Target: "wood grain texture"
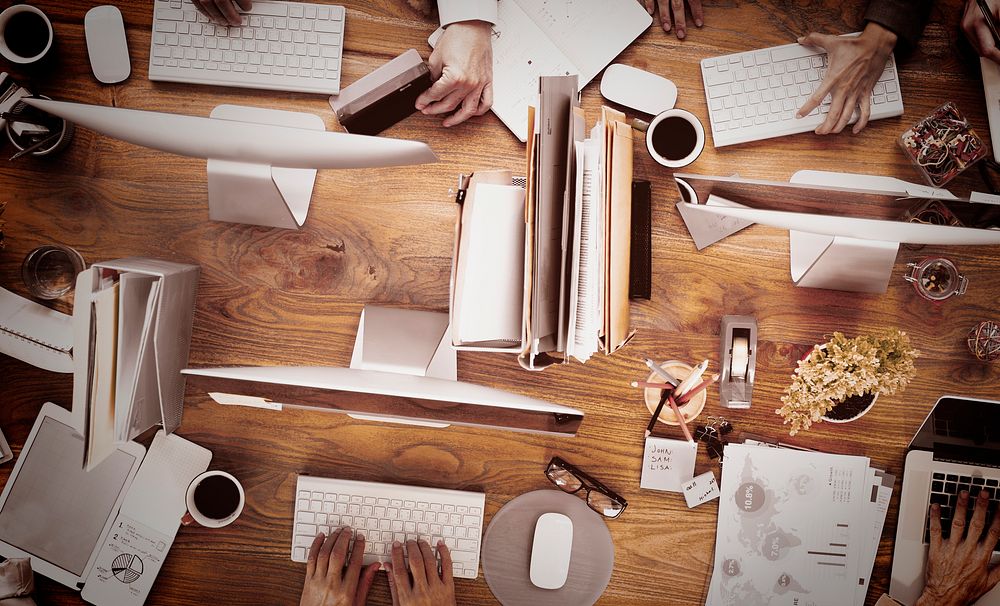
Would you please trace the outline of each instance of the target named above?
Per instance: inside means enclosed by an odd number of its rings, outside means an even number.
[[[630,501],[623,518],[609,523],[616,547],[615,571],[600,605],[703,604],[713,552],[717,502],[688,511],[680,495],[638,490],[643,430],[648,414],[629,381],[646,376],[643,357],[697,361],[707,357],[717,369],[719,321],[724,314],[753,314],[759,324],[757,383],[752,410],[726,413],[738,430],[787,437],[775,410],[798,357],[835,329],[854,335],[893,326],[907,330],[922,353],[916,378],[904,394],[882,398],[869,415],[850,425],[819,424],[795,439],[808,447],[872,457],[873,464],[900,475],[906,444],[939,395],[997,396],[1000,365],[978,363],[965,351],[964,336],[978,320],[997,319],[1000,297],[999,247],[901,249],[888,294],[866,295],[794,288],[789,281],[787,233],[758,225],[698,253],[673,206],[679,198],[670,175],[636,146],[635,175],[653,181],[653,299],[632,305],[633,342],[613,356],[527,374],[510,355],[461,353],[459,379],[579,407],[587,414],[578,437],[565,439],[465,428],[430,430],[362,422],[331,414],[224,408],[189,388],[180,434],[214,451],[213,467],[235,473],[247,490],[247,508],[238,522],[222,530],[182,529],[149,599],[148,604],[295,604],[305,569],[289,560],[290,518],[296,473],[486,491],[487,519],[512,497],[548,486],[542,468],[555,453],[598,477]],[[522,168],[523,147],[492,113],[450,130],[440,128],[436,119],[414,115],[385,134],[427,141],[442,158],[435,166],[320,172],[307,224],[299,232],[208,222],[204,161],[154,152],[78,130],[72,146],[56,158],[0,164],[0,196],[7,201],[8,248],[0,253],[0,285],[24,293],[18,269],[26,252],[47,241],[70,244],[92,262],[139,254],[197,263],[202,267],[190,360],[192,366],[272,364],[348,365],[359,312],[366,303],[447,310],[455,206],[448,195],[458,173],[482,167]],[[890,175],[914,181],[919,177],[894,142],[899,133],[945,101],[954,100],[984,137],[989,133],[977,63],[965,61],[958,52],[960,1],[938,2],[920,46],[900,67],[905,116],[873,122],[862,134],[821,137],[805,134],[715,150],[710,144],[688,172],[785,180],[802,168]],[[120,86],[98,86],[89,72],[81,23],[92,2],[37,0],[53,19],[58,41],[58,70],[25,79],[32,89],[56,98],[206,116],[216,104],[235,103],[311,112],[322,116],[329,130],[339,129],[325,97],[149,82],[147,72],[152,7],[146,1],[119,3],[126,21],[134,75]],[[692,29],[683,43],[653,27],[617,59],[671,78],[679,88],[678,104],[708,122],[698,60],[710,56],[791,42],[810,30],[838,33],[859,30],[863,1],[708,0],[704,29]],[[343,83],[348,84],[409,47],[427,55],[426,38],[435,27],[401,0],[343,1],[348,10]],[[70,406],[72,381],[0,356],[0,425],[17,454],[44,400]],[[946,253],[971,281],[966,296],[934,306],[918,298],[902,277],[906,261]],[[898,498],[893,500],[874,573],[869,605],[887,588]],[[482,576],[456,583],[460,604],[496,604]],[[75,593],[39,577],[40,604],[79,604]],[[595,83],[583,90],[583,103],[592,124],[602,102]],[[958,195],[979,186],[976,170],[953,183]],[[369,603],[390,604],[387,585],[380,579]],[[705,414],[719,414],[718,393],[711,388]],[[717,468],[701,450],[698,471]],[[67,312],[68,300],[53,305]]]

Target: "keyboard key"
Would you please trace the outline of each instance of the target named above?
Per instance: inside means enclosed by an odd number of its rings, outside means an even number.
[[[341,33],[343,29],[343,24],[339,21],[317,21],[314,25],[314,31],[322,33]]]

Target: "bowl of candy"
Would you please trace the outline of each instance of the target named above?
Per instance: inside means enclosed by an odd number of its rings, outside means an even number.
[[[987,146],[952,102],[948,102],[938,108],[928,116],[903,133],[898,140],[900,146],[928,182],[935,187],[941,187],[988,154]]]

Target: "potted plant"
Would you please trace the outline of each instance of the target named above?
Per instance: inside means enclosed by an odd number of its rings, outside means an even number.
[[[914,361],[920,353],[911,347],[909,338],[905,332],[894,329],[875,336],[862,336],[847,338],[843,333],[835,332],[830,340],[814,347],[797,365],[792,383],[781,398],[783,406],[775,411],[784,418],[784,424],[791,425],[790,436],[808,428],[815,422],[826,420],[833,422],[847,422],[861,417],[872,407],[879,394],[891,395],[903,389],[915,373]]]

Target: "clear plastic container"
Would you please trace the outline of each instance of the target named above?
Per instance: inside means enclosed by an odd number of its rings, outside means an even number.
[[[947,102],[901,135],[898,140],[900,146],[921,173],[927,182],[936,187],[941,187],[988,154],[987,146],[952,102]]]

